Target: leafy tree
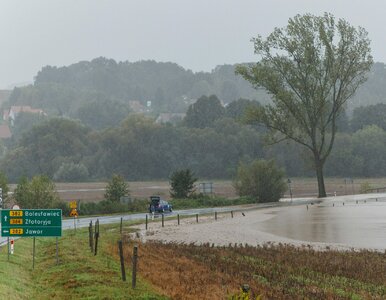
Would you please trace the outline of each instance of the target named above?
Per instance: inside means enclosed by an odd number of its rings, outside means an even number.
[[[126,196],[130,193],[129,192],[128,186],[123,177],[119,175],[115,174],[114,174],[111,179],[108,183],[106,187],[105,199],[111,202],[119,203],[121,197]]]
[[[76,115],[82,122],[84,124],[94,129],[98,130],[116,126],[128,115],[129,111],[128,105],[125,105],[117,101],[108,101],[95,101],[87,102],[80,106],[76,114]]]
[[[214,95],[208,96],[210,97],[204,96],[200,97],[194,104],[190,105],[187,111],[186,116],[184,120],[186,125],[193,128],[203,128],[212,126],[213,122],[217,119],[221,118],[224,114],[224,108],[221,104],[220,100]]]
[[[360,157],[363,161],[361,172],[361,175],[366,177],[375,176],[384,176],[386,168],[386,153],[384,150],[386,147],[386,131],[383,130],[375,125],[371,125],[359,130],[352,135],[352,150],[354,155]]]
[[[312,153],[314,165],[318,182],[319,197],[326,197],[323,173],[324,164],[332,149],[337,129],[337,119],[343,109],[346,102],[366,79],[366,75],[372,64],[372,60],[367,32],[362,28],[357,29],[341,18],[336,23],[333,16],[327,13],[321,17],[310,15],[298,15],[289,20],[287,27],[281,29],[277,28],[265,39],[260,36],[253,39],[256,54],[262,57],[261,61],[254,65],[237,67],[237,72],[257,87],[263,87],[272,97],[273,104],[257,109],[250,110],[248,114],[248,120],[258,120],[269,128],[275,141],[282,139],[291,139],[304,146]]]
[[[277,168],[273,160],[268,161],[262,160],[256,160],[249,164],[241,163],[238,168],[236,178],[234,182],[234,186],[239,196],[247,196],[256,198],[257,202],[270,202],[279,201],[286,189],[287,189],[283,171]]]
[[[82,163],[76,164],[72,162],[68,163],[63,163],[53,177],[55,181],[64,182],[76,182],[87,181],[88,179],[89,173],[87,167],[83,164]]]
[[[28,170],[24,174],[19,175],[33,175],[37,173],[43,173],[48,176],[52,177],[62,164],[67,161],[79,162],[81,157],[89,153],[88,142],[88,136],[89,130],[77,121],[61,118],[53,118],[35,126],[22,136],[18,144],[19,151],[23,155],[16,155],[9,152],[9,156],[15,157],[14,161],[10,162],[10,166],[5,166],[9,168],[16,164],[22,165],[24,160],[28,161]]]
[[[350,177],[363,176],[363,169],[364,159],[363,155],[360,155],[354,151],[353,142],[353,136],[346,133],[338,133],[335,140],[334,147],[330,155],[329,159],[326,163],[325,170],[327,175],[337,177],[339,176],[344,177]]]
[[[46,176],[39,175],[34,177],[29,182],[26,177],[22,177],[14,192],[14,198],[16,202],[20,207],[24,209],[28,208],[32,209],[39,208],[53,208],[57,204],[59,200],[54,183]]]
[[[46,115],[26,112],[20,112],[16,117],[13,128],[12,126],[11,128],[12,134],[12,138],[15,140],[19,139],[22,135],[24,133],[30,130],[33,126],[38,124],[48,118],[47,117]]]
[[[173,172],[170,178],[170,183],[171,187],[170,194],[172,198],[177,198],[182,199],[187,198],[193,194],[195,189],[194,184],[198,179],[199,178],[194,177],[194,175],[191,171],[190,169],[182,169],[184,170],[180,170]]]
[[[353,132],[363,128],[370,125],[376,125],[386,131],[386,104],[382,103],[377,103],[379,104],[362,107],[355,108],[353,114],[351,121],[351,128]]]
[[[8,184],[8,180],[6,176],[3,172],[0,172],[0,188],[2,188],[2,200],[3,202],[2,207],[5,208],[8,202],[8,195],[9,189]]]
[[[260,106],[260,103],[256,101],[253,101],[246,99],[241,98],[237,100],[229,103],[226,107],[226,116],[232,118],[236,119],[240,119],[244,116],[246,111],[248,107],[256,107]]]

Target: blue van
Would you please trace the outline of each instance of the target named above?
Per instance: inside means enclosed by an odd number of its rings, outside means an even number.
[[[149,212],[151,213],[155,212],[162,213],[166,211],[172,212],[172,205],[168,203],[168,202],[164,200],[159,196],[151,196],[150,199]]]

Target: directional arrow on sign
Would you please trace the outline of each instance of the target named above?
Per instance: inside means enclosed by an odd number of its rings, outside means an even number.
[[[4,220],[6,223],[7,219],[7,216],[4,216]]]

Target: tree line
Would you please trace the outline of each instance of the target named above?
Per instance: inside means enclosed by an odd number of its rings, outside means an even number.
[[[0,162],[0,168],[7,176],[11,182],[17,182],[23,176],[30,178],[37,174],[43,174],[56,181],[76,181],[105,180],[115,173],[120,174],[129,180],[167,179],[176,170],[189,168],[200,178],[233,178],[240,162],[248,163],[256,159],[275,159],[278,165],[286,171],[287,176],[313,175],[312,159],[297,143],[287,142],[264,147],[266,128],[256,125],[244,125],[242,117],[247,107],[259,107],[259,102],[243,99],[233,102],[224,108],[216,96],[203,96],[189,107],[186,118],[177,125],[155,123],[154,118],[138,115],[128,115],[126,119],[117,126],[103,130],[94,130],[79,121],[61,117],[46,117],[20,123],[25,125],[19,128],[19,133],[3,145],[7,148]],[[356,108],[351,119],[342,116],[339,125],[335,144],[329,160],[326,164],[326,174],[330,176],[386,176],[386,157],[383,150],[386,145],[386,130],[383,121],[386,117],[386,105],[379,104],[375,107]],[[378,115],[383,112],[385,118]]]
[[[28,86],[15,88],[2,108],[8,108],[12,105],[30,105],[35,108],[41,108],[50,115],[62,116],[80,120],[84,124],[97,130],[118,126],[130,110],[129,101],[138,101],[145,106],[151,101],[150,113],[153,117],[164,112],[184,113],[197,99],[203,95],[208,96],[214,94],[226,104],[241,98],[257,100],[262,104],[271,103],[271,96],[262,89],[254,89],[245,79],[235,74],[236,65],[226,65],[218,66],[210,72],[193,72],[173,63],[162,63],[153,61],[125,62],[117,62],[112,59],[100,57],[89,61],[83,61],[67,66],[60,67],[46,66],[39,71],[35,78],[34,84]],[[347,105],[347,111],[350,116],[355,108],[380,103],[386,103],[386,86],[384,82],[386,78],[386,69],[384,63],[375,63],[368,75],[369,79],[358,90],[357,94],[352,97]]]

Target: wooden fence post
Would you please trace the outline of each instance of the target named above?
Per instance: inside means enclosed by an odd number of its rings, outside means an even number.
[[[118,242],[119,250],[120,260],[121,268],[122,280],[125,281],[126,281],[126,277],[124,263],[123,248],[122,244],[122,240],[119,240]]]
[[[95,224],[95,248],[94,255],[97,255],[98,242],[99,238],[99,220],[98,218]]]
[[[56,265],[59,265],[59,261],[58,248],[58,237],[56,237]]]
[[[91,220],[90,225],[90,239],[91,237],[90,244],[90,249],[93,254],[94,250],[94,238],[93,225]]]
[[[32,269],[34,269],[35,261],[35,237],[33,237],[33,262]]]
[[[178,225],[180,225],[180,215],[179,214],[177,215]]]
[[[145,225],[146,223],[145,228],[147,231],[148,229],[148,214],[146,214],[146,220]]]
[[[196,214],[196,223],[198,223],[198,214]]]
[[[132,288],[134,289],[136,286],[136,281],[137,265],[138,251],[138,247],[139,246],[135,245],[133,251],[133,258],[132,275]]]
[[[162,212],[162,227],[164,227],[164,214]]]

